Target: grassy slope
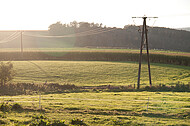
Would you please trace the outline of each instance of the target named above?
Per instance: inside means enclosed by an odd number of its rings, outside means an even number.
[[[83,85],[89,86],[110,84],[113,85],[121,85],[136,84],[137,80],[138,67],[138,63],[130,62],[112,62],[80,61],[13,61],[15,71],[17,72],[16,76],[13,82],[27,82],[44,83],[46,80],[49,84],[50,82],[57,83],[62,83],[62,84],[66,83],[78,85],[82,86]],[[151,64],[152,80],[154,86],[160,83],[165,84],[173,84],[179,81],[185,83],[190,82],[190,67],[178,66],[174,65],[156,64]],[[148,77],[147,64],[143,64],[142,66],[141,81],[142,85],[148,85]]]
[[[132,125],[142,124],[147,125],[190,125],[189,119],[190,119],[189,113],[190,113],[189,99],[190,95],[189,93],[160,92],[117,92],[119,93],[111,92],[101,92],[97,93],[93,92],[89,92],[85,93],[77,93],[55,94],[50,94],[42,95],[42,99],[41,101],[42,107],[45,111],[45,113],[41,113],[51,119],[65,119],[67,124],[72,118],[84,119],[85,123],[89,125],[127,125],[125,124]],[[23,106],[23,107],[29,109],[22,112],[15,112],[3,113],[0,111],[1,118],[1,120],[4,120],[8,122],[19,122],[26,123],[31,121],[33,116],[41,114],[35,110],[39,107],[37,94],[32,96],[26,96],[0,97],[0,100],[7,101],[13,101],[17,102]],[[147,101],[149,97],[149,108],[147,113]]]

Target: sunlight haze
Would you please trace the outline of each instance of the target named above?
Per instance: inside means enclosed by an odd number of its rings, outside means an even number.
[[[102,23],[109,27],[119,27],[123,28],[125,24],[126,25],[142,25],[142,19],[136,19],[133,21],[131,17],[138,16],[155,16],[160,17],[156,21],[153,19],[147,21],[148,25],[153,26],[151,25],[162,27],[178,28],[185,27],[190,27],[190,0],[0,0],[0,11],[1,15],[0,26],[0,30],[47,30],[50,25],[59,21],[63,23],[67,23],[71,22],[75,20],[78,22],[82,21],[98,23]]]

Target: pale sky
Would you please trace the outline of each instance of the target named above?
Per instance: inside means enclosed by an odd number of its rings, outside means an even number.
[[[142,19],[135,19],[134,23],[131,17],[138,16],[158,16],[154,25],[154,18],[146,21],[149,26],[155,25],[154,26],[175,28],[186,27],[190,27],[190,0],[0,0],[0,30],[47,30],[48,26],[59,21],[63,23],[67,23],[71,22],[75,20],[79,22],[84,21],[88,22],[101,23],[104,25],[112,27],[119,27],[123,28],[125,24],[126,25],[135,23],[137,25],[142,24]]]

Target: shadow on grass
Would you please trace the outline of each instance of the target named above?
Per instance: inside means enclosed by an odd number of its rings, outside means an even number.
[[[178,114],[173,114],[159,113],[142,113],[142,115],[146,117],[159,118],[176,118],[183,119],[190,118],[189,114],[190,114],[190,113],[186,113]]]
[[[173,114],[161,113],[144,112],[135,112],[131,110],[123,109],[118,109],[108,110],[96,109],[94,108],[86,110],[78,108],[73,108],[73,107],[71,108],[66,108],[63,110],[67,110],[69,113],[74,114],[72,113],[84,114],[101,115],[119,115],[132,116],[136,116],[143,117],[141,116],[156,118],[174,118],[185,119],[189,119],[190,117],[190,113]]]
[[[24,109],[13,110],[13,112],[21,113],[24,112],[37,112],[43,113],[47,112],[43,109],[38,109],[26,108],[22,108]]]
[[[123,115],[134,116],[138,116],[139,114],[135,112],[130,111],[132,110],[120,109],[107,110],[99,109],[91,108],[87,110],[82,109],[78,108],[66,108],[64,109],[69,111],[69,113],[74,114],[72,113],[85,114],[100,115]]]
[[[146,117],[159,118],[174,118],[176,116],[172,115],[168,115],[164,113],[142,113],[142,115]]]

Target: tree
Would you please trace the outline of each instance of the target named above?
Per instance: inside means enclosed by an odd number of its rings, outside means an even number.
[[[60,22],[58,22],[49,26],[49,30],[50,34],[55,35],[61,35],[63,31],[62,27],[65,26]]]
[[[13,73],[15,73],[13,69],[13,64],[10,62],[6,62],[8,63],[1,62],[0,65],[0,76],[1,86],[5,85],[6,83],[7,82],[13,79],[13,78],[15,74]]]
[[[78,28],[79,26],[78,22],[76,21],[72,21],[74,22],[70,22],[70,27]]]
[[[86,22],[79,22],[79,28],[83,28],[86,29],[90,28],[90,23]]]

